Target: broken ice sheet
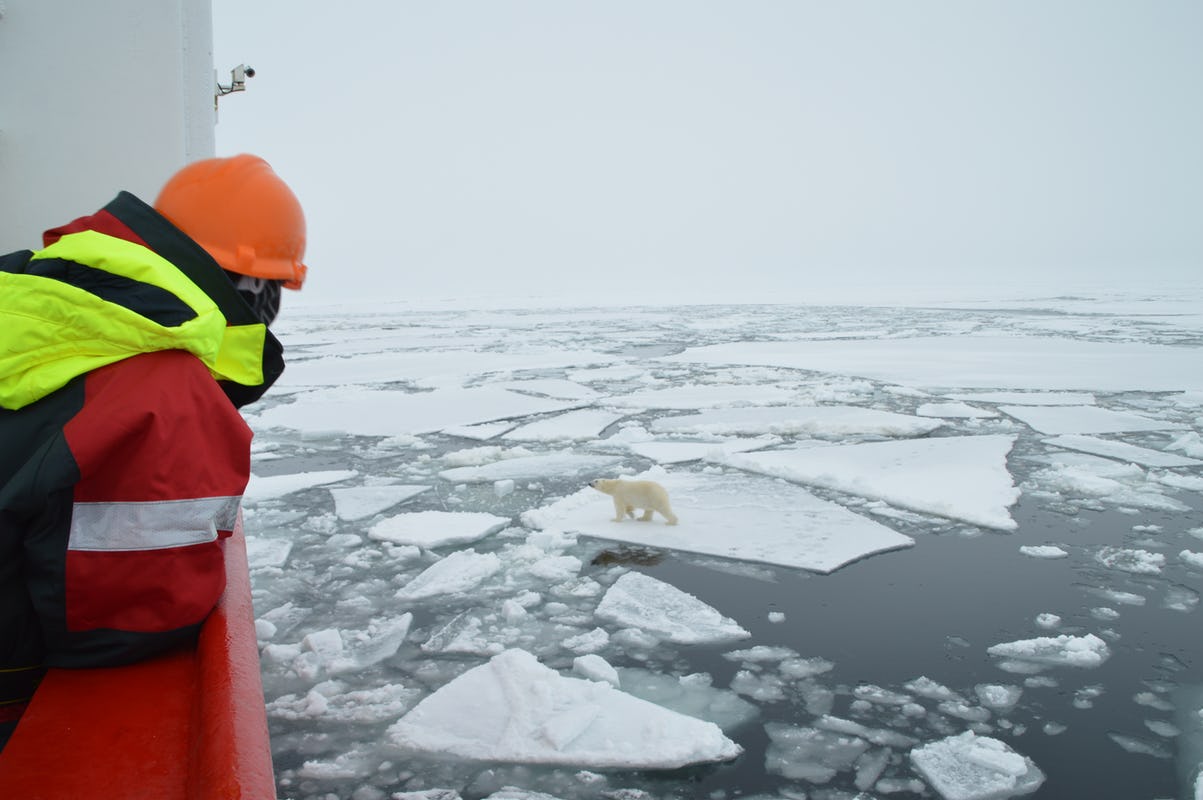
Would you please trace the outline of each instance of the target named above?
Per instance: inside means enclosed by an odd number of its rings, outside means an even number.
[[[1021,421],[1039,432],[1049,434],[1092,434],[1181,429],[1183,425],[1153,419],[1132,413],[1112,411],[1092,406],[1060,406],[1056,407],[1000,406],[999,410]]]
[[[751,634],[737,623],[695,597],[669,584],[638,572],[631,572],[623,575],[608,589],[595,612],[598,618],[623,627],[633,627],[662,639],[681,644],[731,641],[749,637]]]
[[[1006,460],[1016,437],[1007,435],[981,435],[810,447],[725,455],[721,462],[738,468],[884,501],[898,507],[1001,530],[1013,530],[1018,526],[1008,511],[1020,496],[1007,469]]]
[[[1032,760],[1018,753],[1000,740],[967,732],[911,749],[910,758],[915,768],[945,800],[998,800],[1034,792],[1044,782],[1045,776]]]
[[[566,452],[509,458],[484,465],[457,467],[441,471],[438,476],[452,482],[478,483],[509,479],[561,478],[596,472],[619,463],[622,458],[614,456],[578,455]]]
[[[989,647],[987,651],[990,655],[1041,666],[1065,666],[1091,668],[1099,666],[1110,657],[1110,651],[1106,643],[1093,633],[1082,636],[1062,635],[1055,637],[1042,637],[997,644]]]
[[[252,474],[243,495],[243,502],[252,504],[285,496],[289,494],[316,486],[320,486],[348,479],[359,475],[355,470],[328,470],[262,477]]]
[[[403,750],[454,756],[470,760],[569,765],[594,768],[673,769],[692,764],[731,760],[740,754],[741,748],[725,736],[717,725],[674,712],[615,689],[608,683],[565,677],[538,662],[532,654],[513,648],[495,656],[488,662],[471,669],[441,687],[388,729],[388,739]]]
[[[713,442],[671,441],[655,441],[635,442],[628,445],[631,451],[661,464],[670,464],[701,460],[717,453],[745,452],[780,443],[781,438],[773,436],[763,436],[754,438],[744,438]]]
[[[386,510],[430,489],[430,486],[401,484],[333,488],[329,490],[334,500],[336,516],[346,521],[356,521]]]
[[[1178,467],[1203,465],[1203,461],[1130,444],[1086,435],[1068,434],[1044,439],[1047,444],[1113,458],[1146,466],[1163,467]]]
[[[502,568],[501,559],[494,553],[478,553],[472,549],[454,551],[430,566],[394,594],[396,599],[412,601],[448,594],[462,593],[473,589]]]
[[[904,437],[926,435],[944,424],[937,420],[853,406],[771,406],[720,409],[680,416],[658,418],[652,425],[653,432],[723,435],[806,434],[817,436],[843,436],[861,434]]]
[[[508,440],[546,442],[589,440],[596,439],[605,428],[623,418],[624,414],[598,409],[591,408],[571,411],[527,424],[505,433],[501,438]]]
[[[510,522],[509,518],[482,512],[449,512],[430,510],[418,512],[405,513],[380,520],[368,530],[368,538],[400,544],[409,544],[427,548],[431,548],[475,542],[505,527]]]
[[[680,521],[677,526],[635,521],[612,522],[613,506],[610,498],[588,487],[544,507],[524,513],[521,520],[529,527],[568,531],[626,543],[827,572],[866,556],[913,545],[913,539],[833,503],[819,499],[801,487],[741,472],[723,474],[653,471],[636,477],[653,479],[665,486]]]

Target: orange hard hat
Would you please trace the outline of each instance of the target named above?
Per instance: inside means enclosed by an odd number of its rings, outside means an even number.
[[[200,160],[183,167],[165,183],[154,205],[156,210],[204,248],[225,270],[243,275],[283,281],[286,288],[301,289],[308,268],[302,263],[306,244],[306,227],[302,209],[295,195],[264,159],[244,154],[231,157]]]

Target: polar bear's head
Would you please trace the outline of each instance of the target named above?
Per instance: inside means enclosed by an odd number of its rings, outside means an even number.
[[[606,494],[613,494],[618,485],[621,481],[618,479],[595,479],[590,484],[591,487]]]

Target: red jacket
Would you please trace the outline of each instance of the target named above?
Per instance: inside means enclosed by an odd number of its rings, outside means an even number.
[[[162,349],[133,354],[91,370],[22,408],[0,408],[0,721],[30,693],[42,666],[87,667],[127,664],[191,640],[225,588],[221,540],[231,532],[248,478],[251,433],[236,408],[259,397],[283,370],[280,345],[268,331],[261,338],[262,381],[253,385],[221,379],[212,359],[183,349]],[[37,257],[26,251],[0,257],[0,272],[47,279],[69,298],[77,290],[101,299],[117,318],[131,311],[169,330],[199,316],[248,330],[260,324],[219,267],[200,247],[136,197],[123,193],[99,213],[48,234],[48,242],[67,232],[98,231],[127,250],[131,242],[154,262],[178,270],[208,298],[198,315],[195,295],[186,303],[153,283],[107,272],[103,259],[74,261]],[[0,292],[0,352],[26,344],[5,339],[4,315],[15,313]]]

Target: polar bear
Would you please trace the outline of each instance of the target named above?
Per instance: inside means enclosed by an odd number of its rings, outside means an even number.
[[[665,517],[668,525],[676,525],[679,519],[672,511],[667,492],[660,484],[649,480],[597,479],[590,483],[591,487],[613,497],[616,516],[612,521],[623,522],[626,514],[634,518],[634,508],[645,509],[639,521],[651,521],[654,510]]]

